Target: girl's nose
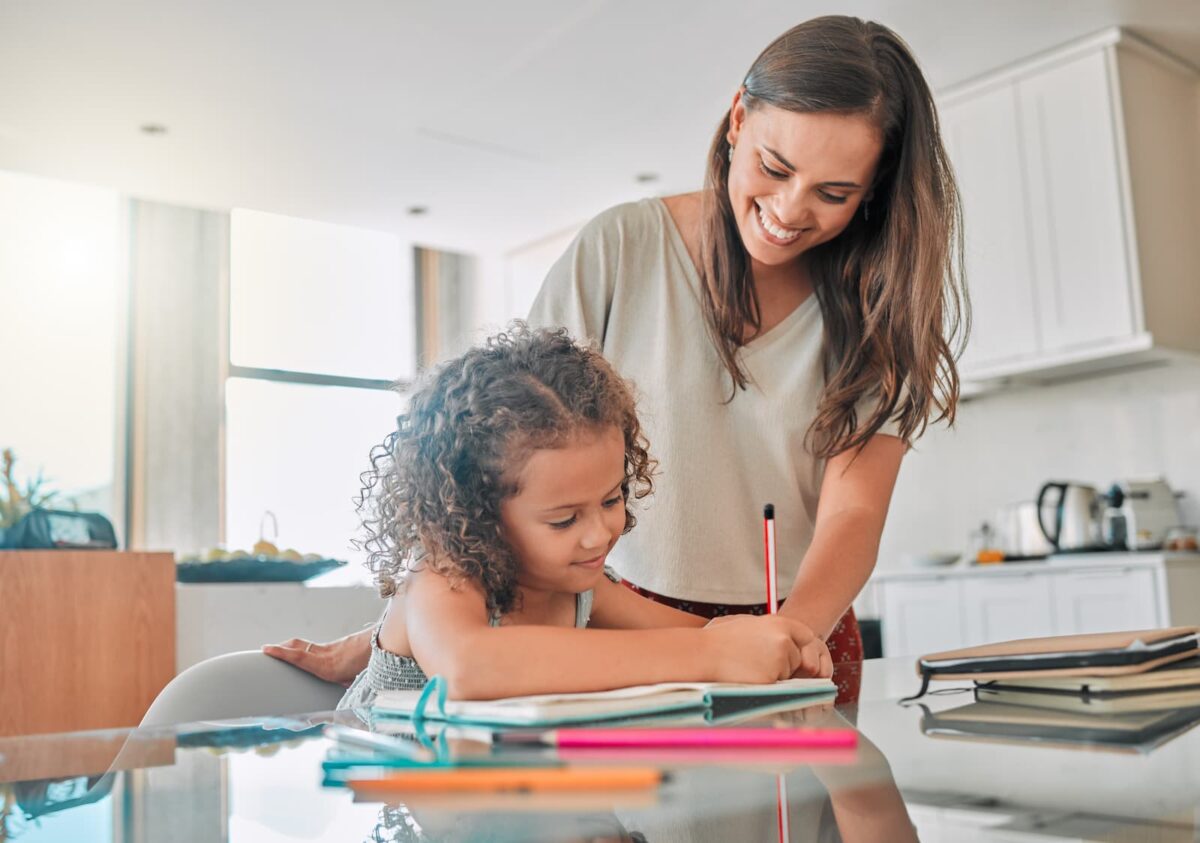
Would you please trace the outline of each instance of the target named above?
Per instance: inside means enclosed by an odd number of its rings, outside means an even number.
[[[603,513],[598,512],[588,517],[581,539],[581,544],[584,548],[597,549],[607,546],[612,537],[611,533],[605,521]]]

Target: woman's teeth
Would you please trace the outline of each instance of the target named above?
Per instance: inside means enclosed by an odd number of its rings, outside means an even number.
[[[782,228],[774,224],[768,217],[765,211],[759,206],[758,211],[759,219],[764,229],[774,237],[780,240],[789,240],[797,238],[801,232]]]

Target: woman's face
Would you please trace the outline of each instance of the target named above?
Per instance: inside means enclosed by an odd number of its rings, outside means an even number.
[[[739,93],[733,104],[728,138],[735,149],[729,172],[728,191],[743,243],[752,260],[771,267],[787,263],[813,247],[833,239],[846,228],[868,195],[883,146],[879,129],[866,117],[825,112],[797,113],[762,104],[747,110]]]

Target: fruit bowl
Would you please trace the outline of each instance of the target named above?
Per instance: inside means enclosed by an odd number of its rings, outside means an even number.
[[[236,556],[222,560],[204,561],[196,558],[180,559],[176,565],[176,580],[183,583],[278,582],[302,582],[323,573],[346,565],[347,561],[328,558],[309,557],[298,560],[260,555],[248,556]]]

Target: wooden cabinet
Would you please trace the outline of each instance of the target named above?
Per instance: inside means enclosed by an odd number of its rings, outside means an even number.
[[[871,580],[882,627],[883,656],[911,656],[991,642],[1024,638],[1200,624],[1200,554],[1110,554],[1065,557],[1046,563],[966,567],[943,572],[879,571]]]
[[[1200,214],[1193,199],[1200,191],[1200,83],[1195,71],[1132,34],[1113,30],[950,90],[941,96],[941,115],[963,202],[966,274],[973,307],[973,329],[961,366],[965,380],[986,383],[1003,378],[1038,379],[1200,351],[1200,333],[1185,327],[1200,322],[1200,237]]]
[[[174,677],[175,629],[175,567],[173,554],[94,551],[0,551],[0,591],[4,596],[4,611],[0,613],[0,660],[0,735],[30,734],[136,726],[156,695]]]

